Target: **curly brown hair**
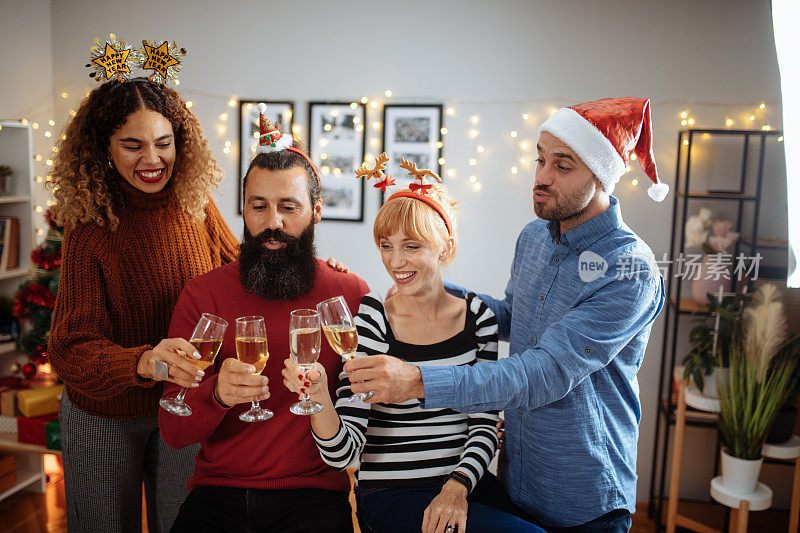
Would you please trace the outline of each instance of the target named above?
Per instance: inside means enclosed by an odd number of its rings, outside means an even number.
[[[197,117],[187,107],[176,91],[166,86],[154,83],[144,77],[124,82],[113,81],[102,84],[93,90],[80,105],[74,118],[66,125],[55,155],[50,187],[56,199],[56,218],[59,224],[70,226],[91,222],[116,230],[120,222],[114,211],[122,199],[119,174],[109,163],[109,145],[112,134],[124,124],[130,114],[142,109],[157,111],[171,123],[175,139],[176,157],[171,183],[181,209],[196,222],[204,220],[204,209],[208,201],[208,191],[222,180],[223,174],[212,154]]]

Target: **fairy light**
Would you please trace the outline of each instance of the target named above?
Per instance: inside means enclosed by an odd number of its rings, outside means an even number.
[[[48,199],[46,203],[48,207],[51,207],[55,205],[56,203],[56,202]]]
[[[321,153],[320,155],[320,159],[322,160],[326,160],[328,156],[326,153]]]
[[[381,127],[381,123],[378,121],[374,121],[372,124],[373,129],[380,129]]]
[[[631,182],[631,183],[633,186],[637,186],[639,182],[638,183],[638,179],[634,178]]]
[[[64,134],[62,134],[61,138],[62,140],[66,140],[66,135]]]
[[[726,119],[725,124],[729,127],[734,124],[732,123],[735,122],[731,119]]]
[[[251,110],[253,106],[253,104],[252,103],[249,103],[245,105],[246,110]]]
[[[47,159],[45,163],[47,166],[51,166],[53,165],[53,161],[51,159]]]
[[[370,141],[370,145],[373,147],[377,147],[379,143],[379,140],[376,138],[371,138]]]
[[[528,164],[528,159],[524,157],[523,157],[519,159],[521,165],[523,165],[523,166]]]
[[[449,116],[454,116],[455,114],[455,108],[453,107],[448,107],[446,111],[446,114]]]
[[[684,146],[688,146],[689,142],[688,139],[684,139],[682,143],[683,145]]]
[[[693,118],[689,118],[687,121],[687,122],[689,125],[693,125],[695,124],[695,120]]]
[[[440,130],[441,135],[447,135],[448,131],[449,130],[445,127],[442,127]]]
[[[324,138],[323,138],[321,140],[320,138],[319,144],[321,147],[325,147],[328,146],[329,142],[328,139]]]
[[[765,102],[761,102],[759,106],[759,109],[763,110],[767,107],[766,106]]]
[[[341,169],[337,167],[338,168],[334,168],[333,173],[334,175],[339,176],[341,173]]]
[[[67,92],[63,92],[60,94],[61,98],[66,99],[70,96],[69,95]]]
[[[454,177],[456,173],[455,169],[451,168],[447,170],[447,173],[448,177]]]
[[[475,166],[477,164],[477,160],[474,158],[470,158],[468,162],[470,166]]]
[[[352,118],[354,124],[360,124],[361,120],[361,118],[357,116],[356,116]]]
[[[339,111],[338,109],[334,109],[330,111],[330,115],[335,118],[339,116]]]
[[[754,115],[750,115],[748,118],[748,120],[753,121],[755,120],[755,116]]]
[[[191,108],[193,106],[193,102],[190,100],[191,101],[187,101],[185,104],[187,108]]]
[[[43,207],[41,205],[37,205],[35,208],[36,212],[38,213],[42,213],[43,211]]]
[[[235,97],[231,97],[228,102],[228,106],[232,108],[236,106],[236,101]],[[247,109],[248,109],[252,108],[252,104],[247,104]]]
[[[526,151],[530,149],[530,145],[529,141],[525,140],[521,142],[520,143],[519,145],[521,149]]]
[[[23,125],[28,125],[29,123],[30,122],[26,119],[24,118],[20,120],[20,123]]]
[[[36,154],[34,157],[34,158],[38,163],[38,161],[42,161],[42,156],[40,154]]]
[[[628,173],[632,171],[632,167],[630,165],[626,165],[625,168],[625,173]]]
[[[480,154],[482,154],[484,151],[484,147],[482,145],[478,145],[476,148],[476,151]]]
[[[512,166],[511,169],[511,174],[512,174],[516,175],[518,172],[518,167],[514,166]]]
[[[523,120],[527,120],[526,121],[530,119],[530,115],[527,113],[523,113],[522,116]]]
[[[323,128],[325,132],[326,131],[331,131],[332,127],[331,124],[325,124]]]
[[[684,126],[686,126],[688,123],[689,122],[685,119],[681,121],[681,125]]]
[[[442,141],[438,141],[437,143],[436,141],[436,148],[442,149],[441,148],[443,147],[443,143]]]
[[[378,106],[378,102],[374,100],[373,99],[370,103],[370,107],[374,109],[376,109]]]
[[[683,119],[686,119],[688,117],[688,113],[687,111],[683,111],[680,113],[680,117]]]
[[[475,191],[480,191],[482,188],[482,184],[479,182],[473,184],[473,187]]]
[[[49,131],[45,131],[44,136],[48,138],[50,138],[52,135],[53,134]]]
[[[364,128],[363,125],[359,124],[356,126],[356,130],[360,132],[362,132]]]
[[[767,124],[762,127],[762,131],[771,131],[772,129],[771,125]]]
[[[510,136],[513,138],[515,138],[519,135],[518,134],[517,130],[513,130],[510,132]]]
[[[180,85],[180,81],[178,79],[174,79],[174,83],[176,86]]]
[[[784,138],[783,136],[779,136],[777,139],[777,142],[783,142]]]
[[[39,126],[38,122],[33,122],[31,125],[31,127],[35,130],[39,128]]]
[[[91,91],[87,91],[85,94],[85,97],[88,98],[91,93],[89,92]]]
[[[475,183],[477,181],[477,177],[474,175],[472,175],[468,177],[470,183]]]
[[[384,93],[387,98],[390,98],[392,96],[393,92],[389,89],[387,89]]]
[[[472,129],[470,130],[469,131],[469,136],[472,138],[474,138],[478,136],[479,135],[479,131],[476,129]]]
[[[326,166],[324,166],[321,168],[321,172],[325,175],[329,174],[330,172],[330,167]]]
[[[632,160],[636,160],[637,158],[636,154],[635,153],[631,153],[630,155],[630,159]]]
[[[438,159],[439,166],[440,165],[445,165],[446,161],[447,160],[443,157],[442,157]]]
[[[55,121],[51,119],[48,122],[49,125],[51,126],[55,126]]]
[[[43,235],[44,232],[43,231],[41,228],[37,228],[36,230],[36,234],[40,236]],[[41,371],[41,367],[40,365],[40,369]]]
[[[365,97],[362,97],[360,101],[361,101],[362,104],[367,104],[369,100],[368,97],[364,96]]]
[[[298,124],[294,124],[292,127],[292,133],[296,135],[301,131],[301,126]]]
[[[472,124],[478,124],[480,120],[480,118],[478,115],[475,115],[471,116],[470,120]]]
[[[36,182],[39,183],[43,183],[44,180],[42,176],[37,176],[36,178]]]
[[[229,118],[228,117],[227,113],[222,113],[219,118],[223,121],[225,121]]]

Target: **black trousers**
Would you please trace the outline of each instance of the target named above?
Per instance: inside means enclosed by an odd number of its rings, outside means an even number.
[[[172,533],[224,532],[271,533],[353,533],[351,510],[347,492],[318,489],[265,490],[214,486],[198,486],[191,491],[181,507],[172,529]]]

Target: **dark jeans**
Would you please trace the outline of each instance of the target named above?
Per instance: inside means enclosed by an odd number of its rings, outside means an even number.
[[[630,512],[625,509],[617,509],[588,522],[580,525],[568,527],[556,527],[541,525],[548,533],[627,533],[631,526],[632,520]],[[534,523],[540,523],[523,510],[518,508],[518,512],[513,513],[519,516]]]
[[[441,487],[419,488],[363,488],[357,487],[355,492],[358,509],[359,523],[363,533],[417,533],[421,530],[424,511],[441,490]],[[510,532],[529,533],[543,533],[542,529],[535,525],[491,506],[486,503],[494,498],[497,490],[505,494],[502,486],[491,474],[487,473],[468,497],[467,531],[479,533],[506,533]]]
[[[224,532],[273,533],[353,533],[351,509],[346,492],[318,489],[266,490],[213,486],[198,486],[191,491],[181,507],[172,529],[172,533]]]

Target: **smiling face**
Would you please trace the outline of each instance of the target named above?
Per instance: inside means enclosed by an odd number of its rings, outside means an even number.
[[[585,163],[580,159],[570,147],[545,130],[540,136],[537,146],[538,155],[533,196],[535,214],[542,219],[566,222],[581,220],[587,208],[595,198],[597,191],[604,194],[602,186]]]
[[[148,193],[157,193],[165,187],[171,178],[176,156],[174,133],[171,123],[161,114],[152,110],[143,108],[130,114],[122,125],[111,135],[109,143],[109,156],[118,173],[132,186],[141,191]]]
[[[400,294],[407,296],[422,294],[441,284],[441,269],[447,257],[445,250],[429,242],[408,238],[405,233],[399,230],[393,234],[380,239],[379,246],[382,261],[387,271],[397,287]]]

